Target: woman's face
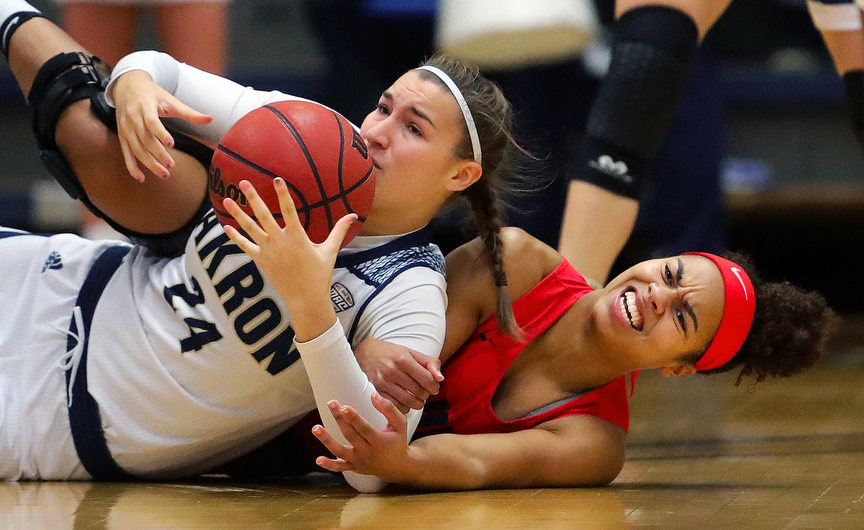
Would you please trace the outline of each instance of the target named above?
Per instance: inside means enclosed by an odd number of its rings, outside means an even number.
[[[593,313],[599,332],[616,348],[638,357],[646,368],[674,367],[679,356],[692,352],[705,350],[714,336],[719,326],[725,302],[725,292],[721,272],[709,259],[696,255],[683,255],[670,258],[652,260],[640,263],[621,273],[603,289]]]
[[[369,223],[392,223],[394,218],[423,217],[422,226],[436,213],[442,202],[461,185],[451,179],[462,167],[474,161],[462,161],[455,156],[457,145],[462,138],[464,127],[460,110],[452,94],[435,81],[422,79],[417,71],[408,71],[382,94],[376,108],[363,120],[361,134],[367,143],[376,176],[376,192]]]

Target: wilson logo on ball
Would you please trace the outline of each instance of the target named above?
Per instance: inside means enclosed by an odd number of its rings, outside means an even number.
[[[331,109],[310,101],[283,101],[266,105],[250,112],[237,121],[222,138],[214,153],[208,177],[208,193],[219,222],[239,228],[236,222],[222,207],[224,197],[233,198],[249,216],[255,217],[238,186],[240,181],[247,180],[253,184],[275,218],[282,224],[282,215],[272,181],[278,176],[284,179],[292,196],[300,221],[312,241],[323,242],[341,216],[356,213],[359,219],[351,227],[342,245],[347,244],[359,231],[371,207],[375,185],[372,165],[365,142],[348,120]]]
[[[211,165],[208,171],[208,189],[209,193],[222,199],[227,198],[231,198],[241,206],[247,206],[247,200],[245,195],[236,184],[232,183],[226,184],[221,177],[221,168]]]

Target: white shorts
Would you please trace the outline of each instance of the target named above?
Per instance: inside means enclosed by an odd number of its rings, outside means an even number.
[[[68,479],[90,478],[79,461],[72,439],[66,402],[65,370],[62,365],[66,353],[70,320],[82,283],[95,259],[112,242],[94,242],[71,235],[48,237],[34,235],[10,236],[15,230],[0,229],[0,268],[2,272],[0,283],[0,418],[0,479],[12,480],[48,477]]]

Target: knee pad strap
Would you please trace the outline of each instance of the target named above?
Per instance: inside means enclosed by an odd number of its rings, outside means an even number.
[[[48,61],[39,69],[27,98],[32,110],[33,128],[40,151],[40,158],[48,171],[71,197],[82,200],[89,208],[93,209],[69,164],[56,145],[55,132],[60,115],[68,106],[82,99],[93,98],[104,90],[104,75],[96,68],[102,64],[99,59],[80,52],[58,54]]]

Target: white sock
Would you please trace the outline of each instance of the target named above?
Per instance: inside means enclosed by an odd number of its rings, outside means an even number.
[[[37,14],[41,16],[41,11],[37,9],[24,0],[0,0],[0,50],[4,55],[8,55],[8,48],[12,35],[22,23],[32,18],[32,14]]]
[[[8,18],[17,13],[22,12],[33,12],[40,13],[40,10],[32,6],[31,4],[24,0],[0,0],[0,25],[4,25]]]

